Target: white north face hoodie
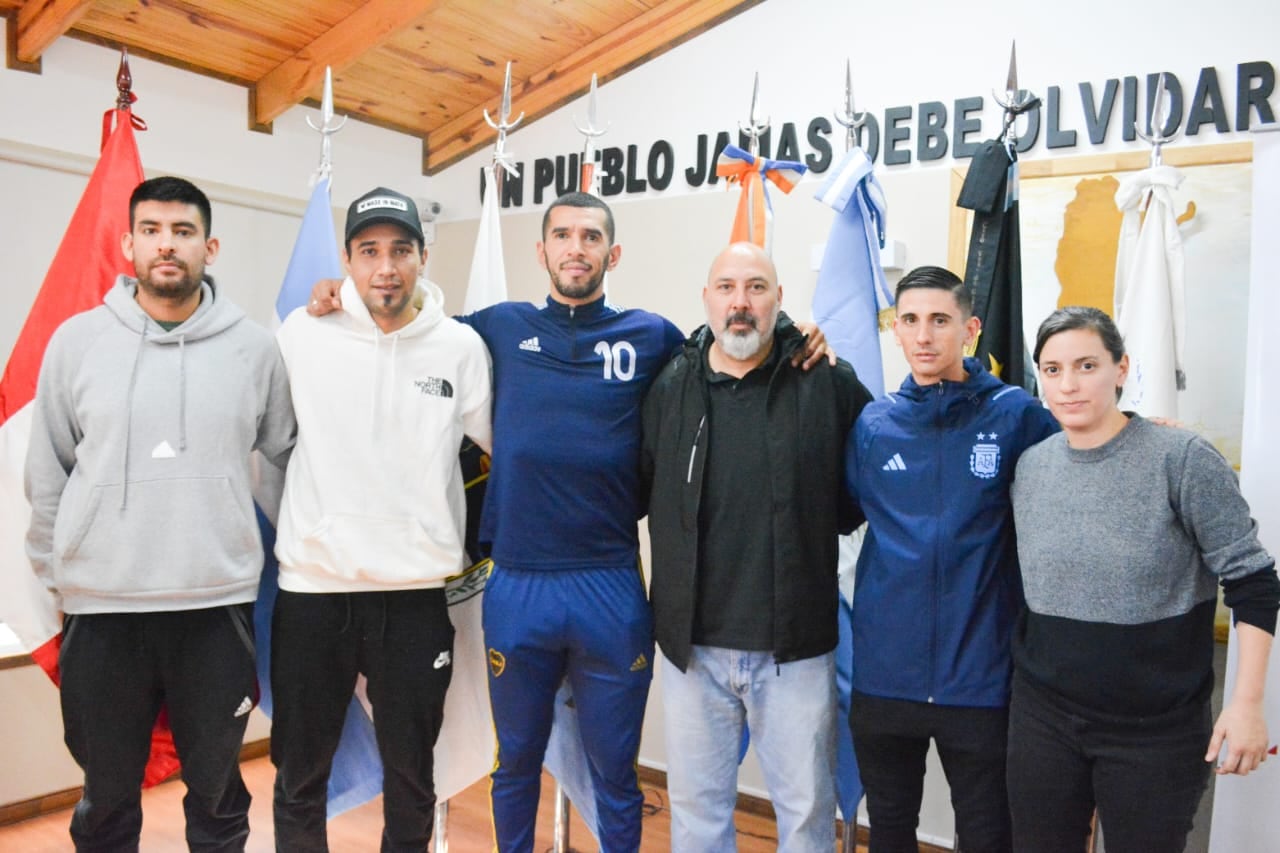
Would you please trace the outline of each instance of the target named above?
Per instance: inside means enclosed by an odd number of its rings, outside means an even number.
[[[465,497],[458,455],[464,433],[488,451],[491,444],[491,368],[487,348],[472,329],[444,316],[442,291],[430,281],[418,283],[425,303],[414,321],[390,335],[380,332],[348,276],[341,289],[342,310],[316,319],[300,308],[289,314],[277,337],[290,378],[299,437],[286,474],[275,551],[280,563],[279,588],[302,593],[384,591],[444,586],[444,579],[464,569]]]

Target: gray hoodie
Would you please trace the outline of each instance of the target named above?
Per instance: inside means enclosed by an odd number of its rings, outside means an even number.
[[[65,613],[136,612],[198,609],[253,601],[264,556],[250,492],[252,449],[284,468],[297,433],[284,366],[272,337],[205,281],[196,313],[167,333],[135,301],[137,281],[121,275],[101,306],[68,319],[51,337],[39,375],[26,470],[26,491],[33,510],[26,548],[36,574],[60,599]]]

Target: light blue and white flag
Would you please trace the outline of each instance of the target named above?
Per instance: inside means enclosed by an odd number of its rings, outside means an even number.
[[[814,319],[836,352],[852,364],[863,384],[878,398],[884,394],[883,370],[880,349],[878,312],[893,305],[893,296],[888,287],[880,259],[885,240],[886,203],[883,191],[873,173],[872,163],[861,148],[849,150],[839,165],[828,174],[815,197],[838,212],[830,232],[812,302]]]
[[[330,199],[330,178],[325,176],[317,181],[303,219],[276,303],[276,320],[278,325],[295,309],[306,304],[314,284],[321,279],[342,278],[342,272]],[[335,754],[329,782],[327,815],[331,818],[378,797],[382,789],[382,767],[377,748],[372,720],[365,706],[354,695],[347,712],[342,736]],[[278,566],[273,551],[275,540],[275,523],[283,484],[283,473],[259,458],[259,485],[255,490],[265,555],[265,560],[255,612],[258,677],[261,690],[260,708],[270,717],[273,708],[270,686],[271,637],[271,616],[278,589]]]
[[[877,398],[884,394],[883,367],[880,348],[879,312],[893,304],[879,256],[885,240],[886,201],[870,160],[861,148],[853,147],[825,180],[814,197],[836,210],[811,306],[814,318],[835,351],[851,363],[863,384]],[[836,674],[841,722],[849,717],[853,662],[851,602],[854,572],[863,530],[840,539],[840,574],[839,641],[836,652]],[[837,797],[842,816],[849,822],[856,820],[856,808],[863,794],[848,724],[837,728]]]

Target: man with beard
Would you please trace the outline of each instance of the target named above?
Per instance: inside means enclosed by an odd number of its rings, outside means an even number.
[[[834,651],[838,641],[837,533],[850,531],[858,520],[840,481],[844,441],[860,410],[872,399],[847,363],[819,364],[808,373],[789,369],[786,362],[803,347],[803,334],[780,312],[782,293],[770,256],[752,243],[727,246],[714,261],[702,294],[708,323],[694,333],[655,381],[643,406],[642,478],[651,488],[648,508],[653,560],[652,600],[657,641],[668,661],[663,692],[673,851],[734,851],[738,759],[743,727],[748,724],[777,816],[779,852],[825,853],[834,847],[836,702]]]
[[[246,723],[257,696],[252,614],[263,556],[250,490],[250,453],[256,448],[277,465],[285,465],[296,434],[285,370],[273,339],[214,288],[204,269],[218,254],[207,196],[183,179],[163,177],[142,182],[130,197],[130,232],[122,237],[123,255],[133,264],[137,279],[121,275],[101,306],[68,319],[50,339],[39,378],[25,477],[32,515],[26,546],[35,572],[59,599],[64,618],[60,656],[61,698],[66,743],[85,775],[83,794],[72,816],[71,834],[77,850],[137,850],[142,819],[140,792],[155,719],[164,705],[188,790],[184,800],[188,846],[205,851],[242,851],[249,831],[249,797],[237,765]]]
[[[464,317],[488,343],[495,363],[494,454],[482,524],[482,538],[492,542],[494,567],[486,587],[482,617],[490,661],[490,694],[499,749],[490,789],[499,851],[525,853],[532,849],[544,754],[552,725],[555,695],[563,679],[570,682],[596,795],[599,836],[604,853],[635,851],[639,847],[643,797],[635,774],[642,720],[652,675],[652,622],[639,562],[636,519],[643,514],[636,462],[640,440],[639,408],[644,391],[683,337],[674,325],[649,311],[617,309],[603,297],[603,278],[621,259],[610,209],[594,195],[574,193],[558,198],[546,211],[536,256],[551,280],[545,306],[506,302]]]
[[[490,791],[499,853],[528,853],[532,851],[544,756],[552,725],[556,691],[566,677],[571,685],[596,797],[601,852],[633,853],[639,849],[643,800],[636,773],[642,721],[652,675],[653,623],[638,559],[637,521],[645,504],[638,468],[641,435],[640,408],[645,391],[684,339],[677,327],[654,313],[612,306],[603,295],[603,276],[621,260],[611,209],[595,196],[575,192],[558,197],[546,210],[535,255],[550,279],[545,306],[507,301],[458,319],[477,330],[490,350],[494,368],[493,456],[480,538],[491,543],[494,566],[485,591],[483,618],[490,668],[490,696],[499,748]],[[322,281],[313,290],[312,315],[342,307],[335,281]],[[821,337],[814,334],[796,360],[808,367],[827,355]]]
[[[911,370],[899,389],[867,406],[846,446],[844,481],[869,523],[855,574],[852,622],[853,670],[850,723],[870,820],[870,849],[879,853],[915,853],[926,758],[932,739],[949,783],[959,846],[965,850],[1001,853],[1012,848],[1006,781],[1006,752],[1013,624],[1024,606],[1010,493],[1018,458],[1028,448],[1057,431],[1057,422],[1036,397],[991,375],[978,359],[964,357],[982,328],[972,310],[972,294],[958,276],[943,268],[927,265],[908,272],[896,286],[894,333]]]

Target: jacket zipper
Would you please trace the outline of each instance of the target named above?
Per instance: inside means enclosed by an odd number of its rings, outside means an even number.
[[[698,444],[706,422],[706,415],[704,414],[700,420],[691,448],[687,472],[686,483],[689,484],[692,482],[692,473],[698,448]]]
[[[928,702],[933,704],[937,690],[936,676],[938,651],[939,623],[939,588],[941,584],[941,574],[939,564],[941,525],[936,525],[935,530],[935,541],[933,549],[933,575],[931,611],[932,625],[929,667]],[[942,415],[945,381],[938,382],[937,407],[934,424],[937,435],[934,443],[936,452],[935,473],[935,501],[940,503],[945,493],[942,486],[943,457],[942,438],[944,427]],[[942,506],[935,506],[935,518],[942,518],[943,510]]]

